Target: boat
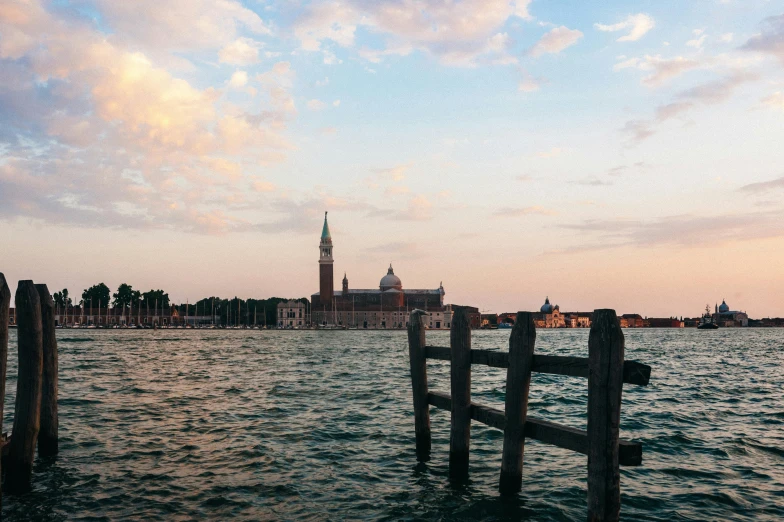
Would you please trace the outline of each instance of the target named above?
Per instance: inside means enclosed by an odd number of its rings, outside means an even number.
[[[509,329],[513,328],[513,324],[506,322],[499,322],[497,328],[500,329]]]
[[[706,330],[714,330],[719,328],[719,326],[714,320],[710,313],[709,305],[706,305],[705,312],[701,318],[699,325],[698,323],[697,329]]]

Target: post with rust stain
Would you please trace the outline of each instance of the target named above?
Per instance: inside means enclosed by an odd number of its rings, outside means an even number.
[[[38,455],[43,457],[56,455],[58,451],[58,428],[59,424],[58,415],[58,353],[55,333],[54,302],[46,284],[35,285],[39,295],[41,307],[43,357],[42,388],[40,422],[40,431],[38,437]]]
[[[7,368],[10,303],[11,293],[6,281],[4,274],[0,272],[0,434],[2,434],[5,394],[5,388]],[[0,490],[0,508],[2,505],[2,493]],[[0,453],[2,453],[2,447],[3,441],[0,440]],[[0,476],[2,476],[2,469],[0,466]]]
[[[451,479],[464,480],[468,474],[471,413],[471,335],[470,324],[467,313],[464,309],[457,309],[453,315],[450,335],[451,357],[451,426],[450,444],[449,471]]]
[[[528,399],[536,335],[534,320],[531,312],[518,312],[516,322],[509,338],[509,365],[507,373],[505,408],[506,425],[504,431],[502,462],[499,490],[503,494],[515,494],[521,490],[522,482],[522,472]]]
[[[23,493],[29,491],[31,487],[32,470],[36,444],[40,426],[43,357],[42,348],[42,327],[40,298],[32,280],[19,281],[15,297],[18,345],[18,377],[13,429],[7,459],[5,486],[8,493]]]
[[[618,521],[620,514],[619,433],[623,377],[624,353],[624,337],[615,311],[610,309],[594,310],[593,321],[589,336],[588,421],[588,521]]]
[[[425,327],[423,317],[425,313],[421,310],[414,310],[410,315],[408,330],[409,351],[414,410],[417,460],[423,462],[429,460],[431,447],[431,434],[429,410],[426,360]]]

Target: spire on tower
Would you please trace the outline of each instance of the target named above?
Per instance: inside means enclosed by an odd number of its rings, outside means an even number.
[[[322,241],[330,240],[331,242],[331,236],[328,224],[327,217],[327,213],[325,210],[325,216],[323,228],[321,237]]]

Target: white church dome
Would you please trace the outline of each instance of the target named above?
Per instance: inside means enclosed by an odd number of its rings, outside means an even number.
[[[728,305],[726,304],[725,300],[723,300],[721,305],[718,307],[719,313],[725,313],[730,311],[730,309]]]
[[[383,291],[391,289],[395,289],[402,290],[402,283],[400,279],[394,274],[393,269],[391,263],[387,274],[381,279],[380,284],[380,289]]]

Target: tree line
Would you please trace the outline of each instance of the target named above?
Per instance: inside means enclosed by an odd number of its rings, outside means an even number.
[[[275,297],[264,299],[250,299],[244,300],[236,297],[229,299],[213,296],[200,299],[194,303],[185,303],[177,304],[171,303],[168,293],[160,289],[152,289],[146,292],[134,290],[130,284],[122,283],[114,294],[105,283],[99,283],[84,290],[78,304],[83,307],[108,308],[110,304],[113,308],[123,310],[123,313],[134,314],[152,312],[156,306],[159,311],[172,307],[181,317],[190,316],[208,317],[208,321],[214,320],[216,325],[277,325],[277,304],[290,299]],[[53,294],[54,303],[58,309],[75,306],[67,288]],[[300,298],[295,300],[309,305],[307,298]]]

